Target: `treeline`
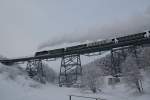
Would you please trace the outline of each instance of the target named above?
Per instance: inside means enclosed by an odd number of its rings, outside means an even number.
[[[141,93],[143,92],[142,81],[145,74],[148,75],[150,75],[150,48],[148,47],[138,48],[136,50],[136,54],[131,50],[126,50],[124,53],[125,59],[119,62],[121,63],[116,67],[119,67],[121,72],[121,78],[126,85],[131,88],[135,89]],[[104,83],[104,76],[111,75],[112,75],[112,70],[111,55],[108,55],[102,58],[92,62],[84,66],[83,67],[83,75],[81,80],[82,86],[85,89],[89,89],[94,92],[100,91],[102,90],[100,90]],[[118,59],[117,55],[116,54],[116,59],[119,61],[121,58]],[[121,51],[120,52],[121,54]]]

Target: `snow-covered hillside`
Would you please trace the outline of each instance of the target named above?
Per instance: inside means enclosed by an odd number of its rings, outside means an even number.
[[[101,92],[94,93],[89,90],[85,89],[74,88],[60,87],[56,84],[55,83],[51,83],[41,84],[29,78],[27,74],[24,70],[23,68],[22,68],[18,65],[8,66],[1,64],[0,65],[0,100],[69,100],[69,96],[67,95],[72,95],[96,97],[108,100],[149,100],[150,96],[150,79],[148,75],[144,72],[143,73],[143,80],[142,78],[144,93],[141,94],[134,89],[130,88],[122,81],[119,83],[115,85],[108,85],[108,80],[106,76],[104,79],[104,84],[102,88],[101,86]],[[85,64],[92,61],[94,62],[87,64],[89,67],[93,69],[97,62],[99,62],[100,59],[96,59],[104,57],[110,53],[108,52],[106,52],[106,53],[100,56],[94,58],[93,56],[91,60],[84,58],[83,58],[85,61],[84,60]],[[72,100],[88,100],[86,99],[73,97]],[[81,55],[81,59],[82,61],[82,56]],[[96,67],[95,70],[97,70],[98,71]],[[50,68],[52,66],[51,64]],[[91,99],[87,99],[89,100],[91,100]]]
[[[144,84],[144,88],[146,92],[145,94],[141,95],[137,93],[133,92],[133,90],[126,88],[123,83],[118,84],[115,86],[111,86],[105,85],[102,90],[103,91],[95,94],[94,94],[90,91],[85,91],[81,89],[71,88],[61,87],[61,88],[54,84],[48,83],[44,85],[34,81],[28,77],[24,71],[18,66],[14,65],[15,66],[7,66],[0,64],[0,100],[69,100],[68,94],[69,96],[70,94],[95,97],[104,98],[107,100],[149,100],[150,96],[150,88],[148,87],[146,87],[148,82],[145,82]],[[88,99],[81,98],[77,98],[73,97],[72,100],[86,100]]]

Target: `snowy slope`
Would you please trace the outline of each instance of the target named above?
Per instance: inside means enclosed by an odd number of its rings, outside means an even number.
[[[50,84],[43,85],[34,83],[34,82],[24,79],[21,78],[23,77],[20,77],[16,80],[8,80],[1,76],[0,77],[0,100],[69,100],[69,99],[68,95],[72,94],[76,95],[85,96],[96,97],[100,98],[104,98],[107,100],[149,100],[150,96],[150,94],[145,94],[143,95],[133,94],[131,89],[130,91],[126,89],[125,89],[123,85],[118,85],[115,87],[108,87],[103,90],[103,92],[95,94],[93,94],[90,92],[84,92],[78,89],[70,88],[60,88],[57,86]],[[77,98],[73,97],[72,100],[93,100],[91,99]]]
[[[66,88],[60,88],[53,84],[49,84],[43,85],[34,81],[28,77],[24,71],[17,66],[7,66],[0,64],[0,100],[59,100],[57,99],[66,100],[68,98],[67,96],[72,89]]]
[[[50,83],[43,85],[34,81],[28,77],[25,71],[18,66],[17,65],[11,66],[7,66],[0,64],[0,100],[69,100],[69,99],[68,95],[73,94],[73,95],[88,96],[95,97],[104,98],[107,100],[149,100],[150,96],[150,89],[149,84],[150,80],[144,81],[144,89],[145,93],[142,95],[141,95],[137,93],[133,90],[126,87],[125,86],[123,83],[118,84],[115,86],[108,86],[106,83],[105,86],[102,90],[102,92],[94,94],[90,91],[84,91],[81,89],[71,88],[61,87],[61,88],[57,86],[54,84],[50,84]],[[91,100],[93,99],[89,99],[77,98],[73,97],[72,100]],[[147,79],[146,76],[145,79]]]

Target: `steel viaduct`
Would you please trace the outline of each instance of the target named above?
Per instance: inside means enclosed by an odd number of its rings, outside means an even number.
[[[60,71],[59,76],[59,86],[66,85],[70,86],[71,85],[75,83],[78,79],[78,77],[82,75],[82,69],[81,64],[80,55],[88,54],[97,52],[106,51],[111,51],[112,75],[115,76],[119,73],[119,72],[113,56],[114,54],[113,52],[117,50],[131,48],[136,48],[139,46],[148,46],[150,43],[150,31],[145,31],[147,32],[143,32],[130,35],[126,36],[118,37],[111,39],[93,42],[85,44],[78,45],[70,47],[63,48],[51,50],[37,52],[36,51],[35,56],[31,57],[18,58],[12,59],[4,59],[0,60],[1,63],[7,65],[12,65],[16,63],[25,62],[27,62],[27,65],[26,70],[31,78],[35,76],[35,75],[39,75],[39,79],[41,82],[44,76],[44,72],[42,66],[42,61],[45,60],[49,60],[55,58],[62,58],[61,63]]]

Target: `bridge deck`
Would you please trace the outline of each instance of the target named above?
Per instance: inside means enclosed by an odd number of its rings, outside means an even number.
[[[10,64],[16,62],[21,62],[33,60],[39,60],[55,58],[61,57],[66,55],[79,54],[81,55],[91,53],[103,51],[107,51],[112,49],[126,46],[136,46],[146,44],[150,44],[150,37],[146,37],[144,36],[148,33],[144,32],[143,33],[139,33],[127,36],[120,37],[113,39],[109,39],[112,41],[108,42],[104,41],[104,43],[101,43],[101,41],[98,41],[92,44],[92,42],[89,46],[89,44],[85,44],[69,47],[65,48],[64,51],[59,52],[58,51],[58,49],[52,50],[49,51],[52,52],[44,55],[41,55],[32,57],[18,58],[14,59],[10,59],[0,60],[1,63],[5,63],[9,64],[10,62]],[[115,42],[115,40],[116,39],[119,41]],[[60,51],[62,49],[59,50]]]

